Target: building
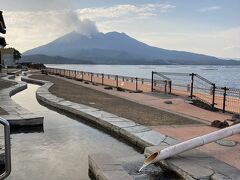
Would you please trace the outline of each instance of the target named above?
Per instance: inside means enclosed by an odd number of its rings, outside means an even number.
[[[21,53],[17,50],[13,48],[0,48],[0,53],[2,54],[0,54],[2,61],[2,66],[6,67],[11,66],[15,66],[18,61],[21,57]]]
[[[1,73],[1,68],[3,67],[16,66],[17,61],[21,58],[21,53],[17,50],[14,48],[5,48],[6,44],[5,38],[0,36],[0,71]],[[6,26],[3,18],[2,11],[0,11],[0,33],[5,34],[6,34]]]

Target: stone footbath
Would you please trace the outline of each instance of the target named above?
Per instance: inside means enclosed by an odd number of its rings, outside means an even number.
[[[135,128],[126,128],[126,124],[116,124],[115,119],[123,121],[123,118],[118,117],[108,119],[109,113],[107,113],[107,117],[103,118],[103,111],[100,111],[94,108],[84,106],[80,104],[73,103],[60,98],[55,97],[48,92],[51,83],[47,83],[41,87],[41,92],[39,91],[37,95],[41,101],[44,100],[43,103],[55,107],[61,111],[75,114],[80,118],[84,117],[88,121],[92,122],[99,127],[103,128],[106,130],[110,130],[111,133],[119,135],[125,139],[132,144],[136,145],[140,145],[140,147],[145,147],[145,156],[148,156],[153,153],[159,150],[159,149],[163,149],[172,145],[177,144],[176,140],[170,138],[159,134],[152,131],[137,133]],[[239,177],[239,170],[221,162],[212,157],[198,151],[190,151],[190,152],[179,155],[178,158],[170,158],[160,162],[164,167],[172,169],[186,179],[203,179],[201,178],[208,179],[219,177],[223,177],[227,179],[236,179],[236,177]],[[155,139],[149,137],[156,137],[156,135],[160,135]],[[156,146],[159,142],[161,139],[161,144]],[[119,165],[118,168],[124,168]],[[55,102],[57,98],[59,102]],[[127,125],[132,126],[132,123]],[[213,166],[213,163],[218,165]],[[88,111],[85,111],[87,107]],[[103,170],[106,168],[103,166]],[[143,130],[142,128],[140,129],[137,130]],[[97,175],[99,171],[95,174]],[[111,121],[114,119],[114,122]],[[109,175],[109,173],[105,172]]]
[[[11,135],[12,137],[12,143],[13,171],[9,178],[16,179],[78,179],[88,179],[88,171],[87,155],[93,153],[99,153],[108,152],[108,154],[115,154],[113,158],[119,159],[124,171],[131,177],[143,176],[142,174],[136,175],[136,169],[139,169],[140,162],[133,158],[129,160],[123,159],[127,154],[130,157],[141,157],[142,161],[144,157],[131,147],[96,129],[88,126],[82,123],[81,119],[68,117],[66,115],[58,113],[40,105],[35,98],[35,92],[39,86],[29,84],[28,89],[19,93],[11,98],[20,105],[36,114],[43,114],[45,119],[43,131],[40,131],[36,133],[28,132],[29,133],[20,132]],[[158,168],[151,172],[158,175],[158,178],[166,174],[156,174]],[[136,164],[133,170],[128,168],[130,164]],[[150,170],[145,172],[145,174],[147,173],[151,174]],[[146,175],[143,177],[147,179]]]

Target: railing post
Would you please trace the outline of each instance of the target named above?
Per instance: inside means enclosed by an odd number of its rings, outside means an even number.
[[[153,89],[154,82],[153,78],[154,76],[154,72],[152,71],[151,84],[151,92],[153,92],[154,88]]]
[[[84,80],[84,73],[85,72],[81,71],[82,80]]]
[[[75,69],[75,81],[77,78],[77,71]]]
[[[93,81],[92,82],[93,78],[93,73],[91,71],[91,77],[90,75],[91,81],[92,83]]]
[[[166,95],[167,91],[167,80],[165,80],[165,89],[164,90]]]
[[[195,74],[193,72],[191,75],[190,73],[191,79],[191,88],[190,97],[192,100],[193,96],[194,82],[194,78]]]
[[[71,78],[71,74],[70,76],[71,70],[69,70],[69,78]]]
[[[227,88],[225,87],[221,89],[225,90],[224,91],[223,98],[223,113],[225,113],[226,105],[226,98],[227,94],[226,91],[227,93]]]
[[[118,75],[115,76],[116,83],[116,87],[118,87]]]
[[[136,91],[138,91],[138,78],[137,77],[135,78],[136,82]]]
[[[104,85],[104,74],[102,72],[102,85]]]
[[[169,94],[173,93],[172,92],[172,81],[169,81]]]
[[[213,85],[212,90],[212,108],[214,111],[215,101],[215,94],[216,86],[213,82],[212,87]]]

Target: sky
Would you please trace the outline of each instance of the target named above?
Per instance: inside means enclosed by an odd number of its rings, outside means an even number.
[[[112,31],[123,32],[136,39],[152,46],[168,49],[180,50],[210,55],[218,57],[240,59],[240,0],[147,0],[78,0],[4,0],[0,0],[1,7],[7,28],[6,40],[10,47],[14,47],[23,52],[29,49],[43,45],[67,33],[74,31],[87,35],[97,32],[108,32]]]

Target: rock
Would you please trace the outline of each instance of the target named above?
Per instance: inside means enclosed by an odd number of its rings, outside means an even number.
[[[164,101],[165,104],[173,104],[173,102],[171,101]]]
[[[218,120],[216,120],[212,122],[211,125],[213,127],[222,128],[229,127],[229,125],[227,121],[222,122]]]
[[[104,86],[104,89],[111,90],[114,88],[110,86],[106,86],[105,88]]]
[[[227,121],[225,121],[222,123],[222,127],[219,128],[222,128],[229,127],[229,125]]]
[[[133,91],[129,91],[129,93],[142,93],[144,91],[140,90],[137,90]]]
[[[123,88],[119,87],[115,88],[118,90],[116,91],[125,91]]]
[[[89,84],[89,82],[85,81],[84,84]]]
[[[93,82],[92,81],[92,85],[97,86],[98,86],[98,84]]]

